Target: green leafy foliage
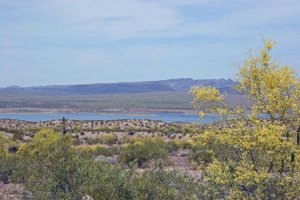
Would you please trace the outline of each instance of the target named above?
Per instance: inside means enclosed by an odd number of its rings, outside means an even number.
[[[126,145],[123,149],[121,153],[121,158],[122,162],[128,164],[132,162],[136,162],[138,166],[138,167],[142,167],[147,161],[151,160],[166,159],[168,151],[166,147],[165,142],[160,138],[158,137],[153,139],[147,138],[134,142],[136,143]]]
[[[11,144],[12,146],[12,142],[10,138],[6,137],[1,133],[0,134],[0,181],[4,181],[5,182],[9,181],[10,176],[12,175],[15,169],[17,161],[15,155],[10,153],[9,153],[8,149]]]
[[[163,200],[184,199],[188,200],[196,198],[196,194],[198,189],[193,179],[186,177],[178,172],[174,171],[168,172],[162,169],[157,169],[159,170],[154,170],[148,171],[142,176],[138,176],[133,179],[132,187],[134,188],[133,193],[134,199],[145,200]]]
[[[34,137],[33,141],[25,145],[21,146],[17,154],[23,165],[23,174],[26,186],[26,187],[36,199],[79,199],[84,195],[81,189],[82,184],[88,181],[88,169],[91,161],[85,159],[76,153],[75,149],[72,146],[72,139],[68,136],[62,136],[51,130],[43,130]]]
[[[90,171],[89,181],[83,186],[86,193],[94,199],[101,200],[110,200],[133,199],[132,192],[131,184],[129,180],[131,179],[132,171],[125,171],[120,165],[116,165],[112,166],[106,163],[99,162],[94,164]]]

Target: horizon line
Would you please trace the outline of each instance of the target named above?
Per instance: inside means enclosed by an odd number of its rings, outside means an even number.
[[[203,79],[185,78],[169,78],[169,79],[151,80],[132,81],[128,81],[112,82],[101,82],[87,83],[83,83],[65,84],[54,84],[36,85],[26,86],[16,85],[12,85],[1,87],[0,87],[1,89],[12,88],[26,88],[49,87],[68,86],[76,86],[87,85],[106,84],[115,84],[130,83],[134,83],[153,82],[168,81],[175,80],[179,80],[188,79],[196,81],[211,80],[227,80],[235,81],[234,79],[230,78],[211,78]]]

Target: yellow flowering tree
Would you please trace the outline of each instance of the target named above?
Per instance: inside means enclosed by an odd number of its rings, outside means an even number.
[[[259,55],[255,56],[251,54],[244,62],[240,68],[238,73],[239,83],[238,90],[248,95],[248,96],[252,101],[252,113],[255,117],[259,114],[267,115],[272,120],[279,120],[283,121],[293,115],[299,115],[299,103],[300,98],[299,94],[300,88],[300,81],[296,76],[295,72],[287,65],[282,65],[278,62],[271,60],[270,50],[272,50],[274,41],[264,41],[264,46],[260,51]]]
[[[270,53],[275,42],[264,40],[264,46],[256,56],[251,54],[244,62],[240,68],[238,74],[239,82],[237,89],[248,96],[252,103],[251,116],[250,118],[245,115],[246,108],[230,107],[224,103],[224,97],[217,89],[209,87],[203,88],[196,87],[191,89],[194,99],[194,106],[200,113],[200,117],[207,113],[214,113],[238,117],[242,116],[239,120],[231,121],[229,126],[217,129],[208,130],[202,134],[191,139],[189,142],[194,152],[202,152],[203,154],[197,157],[197,163],[201,165],[203,170],[203,180],[206,187],[206,194],[208,198],[219,199],[227,198],[234,199],[294,199],[298,197],[300,193],[298,189],[300,185],[299,174],[299,166],[296,153],[297,149],[296,143],[300,145],[300,130],[299,126],[300,82],[293,70],[287,66],[282,66],[278,62],[272,61]],[[298,132],[296,140],[292,140],[291,130]],[[260,117],[267,117],[268,120],[261,120]]]
[[[273,121],[280,121],[288,126],[287,134],[287,138],[289,138],[292,131],[296,132],[296,139],[297,145],[300,145],[300,91],[300,80],[292,69],[286,65],[282,65],[278,62],[271,60],[270,52],[275,42],[266,40],[264,42],[264,48],[261,49],[259,55],[255,56],[251,54],[244,62],[240,68],[238,73],[239,83],[238,90],[248,95],[252,102],[252,117],[256,118],[260,115],[265,115]]]
[[[216,114],[220,116],[220,117],[225,116],[244,117],[245,115],[245,109],[242,108],[238,106],[231,106],[227,105],[224,101],[225,95],[221,94],[219,90],[215,88],[211,87],[196,87],[196,86],[191,88],[190,93],[193,95],[194,99],[192,103],[195,109],[197,110],[200,117],[204,117],[207,114]]]

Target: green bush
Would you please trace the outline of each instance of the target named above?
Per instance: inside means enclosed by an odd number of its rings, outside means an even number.
[[[12,140],[15,141],[19,141],[17,140],[22,141],[23,139],[23,134],[19,132],[14,132],[13,135]]]
[[[13,174],[15,170],[16,166],[17,160],[15,156],[16,155],[9,155],[4,158],[5,157],[0,157],[0,181],[4,181],[5,182],[9,180]]]
[[[131,144],[129,144],[122,149],[121,156],[121,161],[126,164],[128,164],[132,162],[136,162],[138,166],[138,167],[142,167],[147,161],[152,160],[163,159],[163,160],[167,158],[168,151],[165,142],[160,138],[156,138],[152,139],[148,138],[146,138]]]
[[[120,141],[121,144],[133,144],[141,139],[138,138],[138,136],[125,136],[121,138]]]
[[[9,153],[8,148],[9,150],[9,147],[12,143],[11,139],[5,136],[1,133],[0,134],[0,181],[8,181],[14,170],[15,166],[16,158],[14,154]]]
[[[108,134],[102,134],[99,136],[98,137],[99,140],[101,144],[105,144],[109,145],[116,144],[116,143],[118,140],[118,138],[116,134],[110,133],[106,133]]]
[[[90,180],[88,175],[89,169],[92,163],[92,160],[83,157],[73,148],[72,144],[73,142],[70,136],[63,136],[54,132],[53,130],[43,130],[37,134],[32,141],[27,144],[20,147],[17,153],[17,155],[23,166],[20,168],[24,177],[26,189],[32,194],[35,199],[80,199],[84,196],[84,191],[82,191],[82,186]]]
[[[193,179],[186,177],[178,172],[174,171],[168,172],[162,169],[157,170],[153,170],[147,171],[144,175],[135,177],[132,182],[132,190],[134,199],[145,200],[153,199],[157,200],[174,199],[182,199],[187,200],[192,199],[196,199],[197,195],[197,186]]]
[[[97,145],[95,148],[94,153],[97,157],[98,155],[109,156],[114,156],[114,155],[119,153],[120,151],[120,147],[113,147],[109,148],[101,146],[102,145]]]
[[[99,143],[101,144],[112,145],[117,143],[118,142],[118,138],[116,134],[112,133],[104,133],[100,135],[95,138],[87,138],[86,142],[91,145],[94,144],[99,144]]]
[[[95,163],[90,171],[90,178],[87,184],[83,186],[84,191],[91,197],[98,200],[120,200],[124,199],[128,200],[133,199],[132,194],[130,182],[131,176],[131,171],[125,171],[121,166],[117,165],[112,166],[107,163],[101,162],[99,163]]]
[[[172,140],[166,143],[167,148],[169,152],[172,152],[177,150],[183,147],[183,145],[181,141],[179,140],[173,139],[175,140]]]
[[[212,152],[211,152],[207,150],[193,150],[195,151],[191,151],[191,153],[189,155],[189,159],[199,165],[202,164],[208,164],[212,162],[213,156]]]

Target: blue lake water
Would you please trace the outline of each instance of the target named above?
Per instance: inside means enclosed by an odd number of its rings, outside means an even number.
[[[108,120],[131,119],[144,119],[157,120],[161,120],[165,122],[181,122],[194,123],[192,122],[199,123],[204,123],[204,124],[213,122],[217,120],[214,116],[207,116],[203,119],[200,120],[199,116],[195,115],[184,114],[174,113],[166,113],[144,114],[135,114],[137,115],[129,114],[105,114],[83,113],[57,113],[53,114],[45,113],[21,113],[19,114],[0,114],[0,119],[14,119],[30,121],[34,122],[60,119],[64,116],[66,119],[77,120]]]

